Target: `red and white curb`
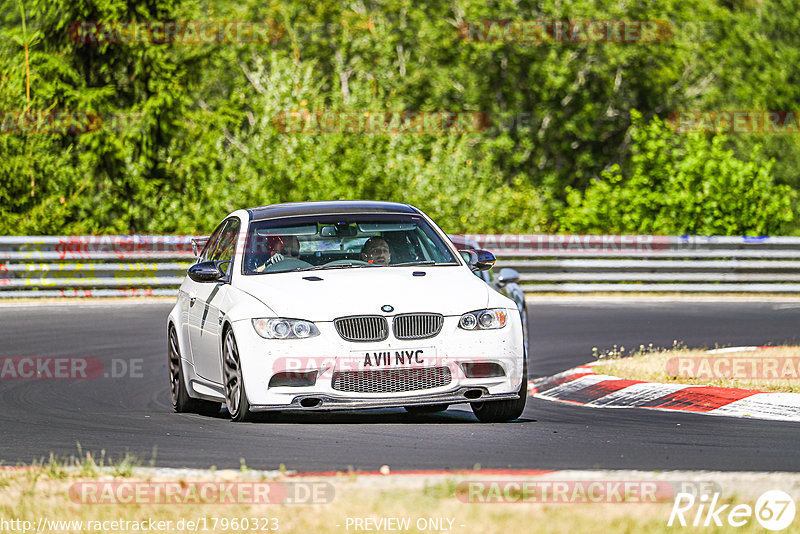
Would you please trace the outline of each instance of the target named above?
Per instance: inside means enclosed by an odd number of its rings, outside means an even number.
[[[594,373],[591,365],[585,365],[548,377],[539,379],[529,384],[529,394],[534,397],[597,408],[638,408],[668,411],[680,411],[714,415],[800,422],[800,393],[771,393],[733,388],[654,383],[626,379]]]

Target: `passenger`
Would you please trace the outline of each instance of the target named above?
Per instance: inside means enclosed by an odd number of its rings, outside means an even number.
[[[374,236],[367,240],[363,246],[361,253],[362,260],[370,264],[383,265],[389,265],[391,258],[391,252],[387,242],[382,237]]]

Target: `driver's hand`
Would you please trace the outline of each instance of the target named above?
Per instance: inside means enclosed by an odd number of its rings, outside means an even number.
[[[274,264],[283,260],[284,258],[283,254],[277,253],[279,254],[275,254],[268,259],[268,263],[273,264]]]

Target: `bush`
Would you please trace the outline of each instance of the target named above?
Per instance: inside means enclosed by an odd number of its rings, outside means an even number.
[[[759,145],[754,147],[747,162],[736,158],[732,151],[725,148],[726,137],[718,135],[709,138],[706,134],[675,134],[658,116],[645,125],[641,114],[633,111],[630,133],[633,143],[631,161],[622,167],[616,165],[606,171],[583,192],[569,188],[567,194],[567,205],[560,213],[560,230],[565,232],[622,234],[629,233],[682,235],[773,235],[787,232],[795,220],[794,205],[797,193],[788,186],[775,184],[772,175],[774,161],[761,158]]]

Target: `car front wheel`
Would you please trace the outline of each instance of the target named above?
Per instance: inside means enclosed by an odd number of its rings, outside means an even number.
[[[236,422],[248,421],[251,417],[250,407],[244,386],[243,378],[238,350],[232,329],[228,328],[226,332],[223,345],[223,374],[225,390],[226,404],[232,420]]]

